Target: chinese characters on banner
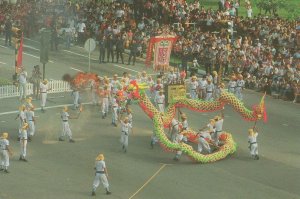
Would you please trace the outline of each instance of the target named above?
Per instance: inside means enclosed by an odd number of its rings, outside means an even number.
[[[168,66],[169,66],[170,56],[173,44],[177,41],[177,37],[172,35],[168,35],[166,36],[158,36],[150,38],[150,39],[147,51],[147,55],[145,63],[147,67],[151,66],[152,57],[152,53],[154,54],[153,67],[154,70],[159,71],[163,71],[167,70]]]

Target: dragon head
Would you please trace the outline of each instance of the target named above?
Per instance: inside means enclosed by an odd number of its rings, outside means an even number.
[[[262,98],[259,104],[254,106],[253,107],[253,116],[258,119],[255,120],[258,120],[263,119],[265,123],[267,121],[267,117],[265,105],[265,97],[266,93],[265,93]]]
[[[138,99],[145,93],[145,89],[149,88],[147,84],[143,83],[137,83],[136,80],[132,80],[128,86],[127,85],[126,92],[129,93],[129,97],[133,99]]]

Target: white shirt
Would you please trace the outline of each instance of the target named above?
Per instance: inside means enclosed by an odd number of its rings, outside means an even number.
[[[211,84],[207,84],[206,87],[206,92],[212,93],[214,89],[214,87],[213,83],[209,83]]]
[[[253,143],[257,142],[257,138],[258,134],[256,131],[256,134],[255,132],[253,136],[248,136],[248,140],[250,144]]]
[[[190,84],[190,89],[192,90],[196,90],[198,86],[199,85],[197,81],[191,81]]]
[[[64,121],[68,121],[69,116],[68,112],[63,111],[61,114],[61,119]]]
[[[200,80],[199,81],[199,88],[203,90],[204,89],[206,88],[207,82],[204,78],[204,80],[202,79]]]
[[[122,123],[121,130],[123,134],[124,132],[126,136],[127,134],[128,136],[129,128],[132,128],[132,125],[128,122],[129,123],[124,123],[122,120],[121,125]]]
[[[236,85],[237,83],[237,87],[241,88],[244,87],[245,82],[243,81],[245,80],[237,80]]]
[[[106,165],[104,161],[102,160],[100,161],[96,161],[95,165],[96,171],[104,171],[104,170],[106,167]]]
[[[229,81],[228,86],[228,87],[232,89],[236,87],[237,84],[236,81],[231,81],[233,80]]]
[[[165,100],[165,95],[161,94],[163,95],[156,95],[155,98],[155,102],[158,104],[164,104]]]
[[[201,133],[200,131],[199,141],[202,140],[200,141],[205,141],[206,142],[205,138],[207,138],[211,140],[212,139],[210,133],[207,131],[202,131]]]
[[[25,112],[24,111],[20,111],[19,116],[20,120],[23,122],[25,122],[26,118]]]
[[[217,132],[221,132],[222,130],[223,123],[224,119],[221,119],[215,122],[215,127]]]
[[[27,111],[26,114],[27,121],[33,121],[34,119],[34,112],[32,111]]]
[[[77,28],[78,26],[78,32],[83,33],[85,28],[86,28],[86,27],[85,23],[81,22],[83,23],[78,23]]]
[[[28,72],[24,71],[20,73],[19,76],[19,83],[22,84],[26,84],[27,82],[27,73]]]
[[[42,93],[46,93],[48,89],[48,84],[44,85],[46,84],[41,83],[40,86],[40,92]]]
[[[0,150],[6,150],[7,148],[8,145],[9,147],[9,141],[6,139],[2,138],[1,140],[0,138]]]

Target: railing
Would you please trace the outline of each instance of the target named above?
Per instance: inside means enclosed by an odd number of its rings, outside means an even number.
[[[50,93],[56,93],[67,92],[71,91],[70,84],[67,82],[60,80],[53,80],[48,82],[48,86],[52,89],[47,92]],[[3,98],[7,98],[19,96],[19,87],[18,87],[14,85],[6,85],[4,86],[0,86],[0,99]],[[29,95],[33,94],[33,86],[31,83],[27,83],[27,95]]]

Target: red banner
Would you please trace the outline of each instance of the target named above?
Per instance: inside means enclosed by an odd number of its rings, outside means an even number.
[[[16,64],[16,71],[20,71],[20,69],[22,66],[22,62],[23,46],[23,33],[22,35],[19,48],[18,48]]]
[[[169,35],[167,36],[158,36],[150,38],[148,47],[147,51],[147,55],[145,63],[145,65],[149,67],[151,64],[152,58],[152,54],[154,50],[154,69],[157,70],[164,69],[169,66],[169,64],[170,56],[173,44],[176,42],[177,38],[176,36]]]

